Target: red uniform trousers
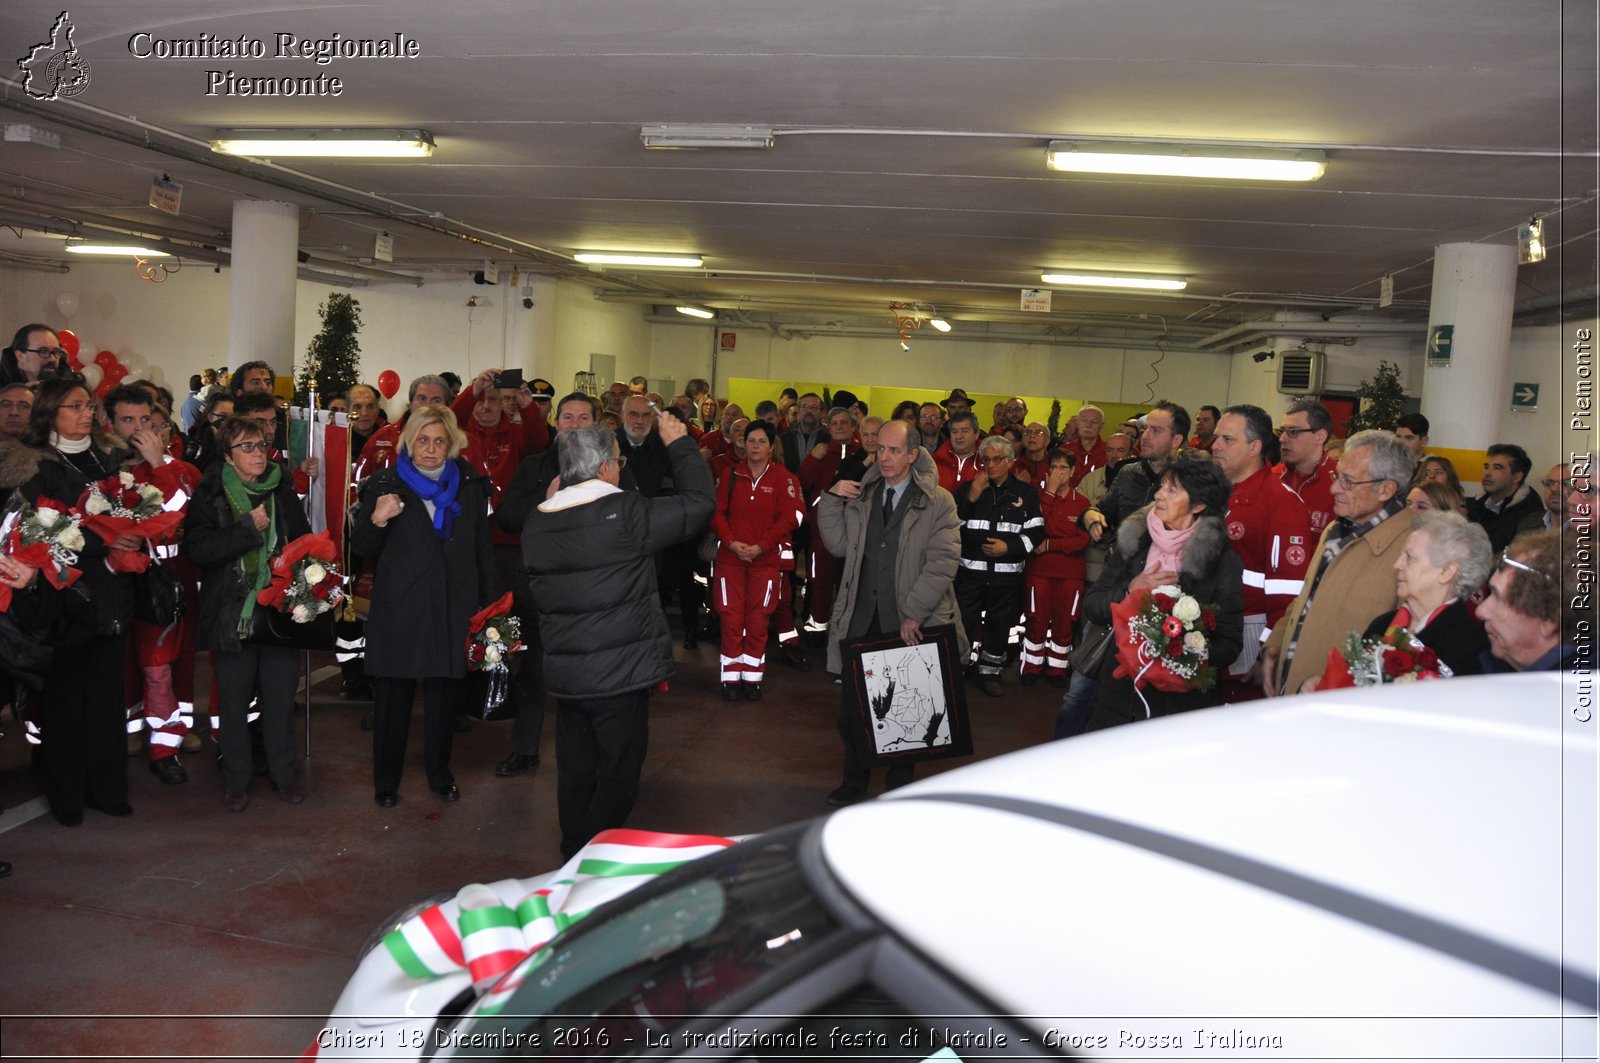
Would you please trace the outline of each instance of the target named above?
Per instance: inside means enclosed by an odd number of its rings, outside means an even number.
[[[1069,671],[1067,656],[1072,647],[1072,633],[1079,611],[1085,584],[1082,578],[1045,576],[1029,573],[1024,580],[1024,630],[1020,672],[1024,675],[1039,674],[1064,677]]]
[[[760,683],[764,676],[769,619],[779,605],[784,574],[776,564],[752,565],[741,561],[729,551],[720,551],[711,576],[713,605],[720,617],[720,657],[721,681],[725,683]]]

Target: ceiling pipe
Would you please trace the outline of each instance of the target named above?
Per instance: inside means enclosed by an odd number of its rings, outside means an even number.
[[[1283,336],[1330,337],[1359,336],[1405,336],[1426,334],[1426,322],[1358,322],[1340,323],[1318,322],[1250,322],[1233,327],[1199,340],[1195,345],[1197,349],[1229,349],[1254,343],[1266,338]]]
[[[1001,332],[984,330],[951,333],[917,332],[916,339],[940,342],[961,341],[984,343],[1028,344],[1108,350],[1130,350],[1204,353],[1191,346],[1178,343],[1158,344],[1149,340],[1124,338],[1101,338],[1070,336],[1046,336],[1037,334]],[[852,338],[893,339],[898,336],[897,330],[887,325],[880,329],[861,327],[837,328],[777,323],[766,327],[782,339],[808,339],[814,336],[832,336]],[[644,320],[651,324],[703,327],[707,322],[692,320],[679,315],[645,314]]]
[[[1513,313],[1520,315],[1562,308],[1571,303],[1592,301],[1600,296],[1600,286],[1592,285],[1584,288],[1562,293],[1525,298],[1514,303]]]

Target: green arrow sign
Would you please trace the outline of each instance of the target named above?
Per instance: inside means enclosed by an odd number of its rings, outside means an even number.
[[[1517,382],[1513,384],[1511,399],[1511,409],[1519,411],[1529,411],[1536,410],[1538,405],[1539,383]]]
[[[1428,365],[1448,367],[1451,363],[1451,351],[1453,340],[1453,324],[1447,325],[1434,325],[1429,334],[1426,352]]]

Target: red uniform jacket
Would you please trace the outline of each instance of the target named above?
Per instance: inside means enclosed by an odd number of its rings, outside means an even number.
[[[934,451],[932,456],[937,470],[940,486],[954,495],[959,486],[974,480],[981,468],[976,450],[966,457],[958,457],[951,449],[947,441]]]
[[[490,513],[499,506],[502,497],[523,458],[545,450],[549,444],[548,427],[537,415],[525,416],[519,426],[503,414],[499,422],[491,428],[483,428],[472,415],[477,400],[471,388],[465,388],[451,406],[458,423],[471,442],[464,456],[491,480]],[[503,531],[497,521],[490,521],[492,542],[499,545],[516,545],[520,543],[520,534]],[[529,414],[536,413],[530,405]]]
[[[1321,536],[1311,530],[1308,507],[1271,470],[1265,467],[1233,488],[1229,498],[1226,526],[1232,547],[1243,563],[1243,606],[1245,615],[1264,614],[1269,628],[1276,623],[1301,590],[1312,552]]]
[[[1031,556],[1025,573],[1042,577],[1081,580],[1085,578],[1084,551],[1091,541],[1089,535],[1079,527],[1079,518],[1091,505],[1089,499],[1069,486],[1063,495],[1050,495],[1040,490],[1040,505],[1044,523],[1046,552]]]
[[[1048,452],[1045,457],[1036,463],[1021,453],[1014,460],[1012,470],[1013,475],[1033,485],[1037,491],[1043,494],[1044,484],[1049,472]]]
[[[746,564],[728,548],[731,542],[743,542],[759,546],[762,552],[751,565],[755,567],[779,567],[782,561],[781,546],[788,542],[804,517],[805,507],[799,480],[778,462],[770,462],[759,478],[752,478],[748,463],[742,462],[732,468],[717,488],[717,507],[712,523],[720,542],[716,564]]]
[[[1298,473],[1281,463],[1272,470],[1305,504],[1309,514],[1314,542],[1334,519],[1331,485],[1337,470],[1337,459],[1326,455],[1309,476],[1302,478]]]
[[[1104,440],[1097,440],[1093,448],[1086,451],[1078,438],[1073,438],[1063,448],[1074,457],[1074,464],[1070,482],[1074,488],[1092,471],[1104,467],[1107,463],[1106,446]]]

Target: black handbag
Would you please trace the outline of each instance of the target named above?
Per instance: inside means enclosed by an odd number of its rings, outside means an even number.
[[[182,580],[171,567],[153,559],[141,578],[135,602],[136,619],[164,628],[173,625],[182,614]]]
[[[1068,655],[1068,663],[1073,670],[1091,679],[1097,676],[1113,640],[1113,630],[1111,626],[1084,620],[1081,631]]]
[[[243,641],[250,645],[280,647],[311,651],[332,651],[335,647],[335,611],[322,612],[308,622],[298,624],[291,616],[271,607],[258,604],[252,614],[249,634]]]

